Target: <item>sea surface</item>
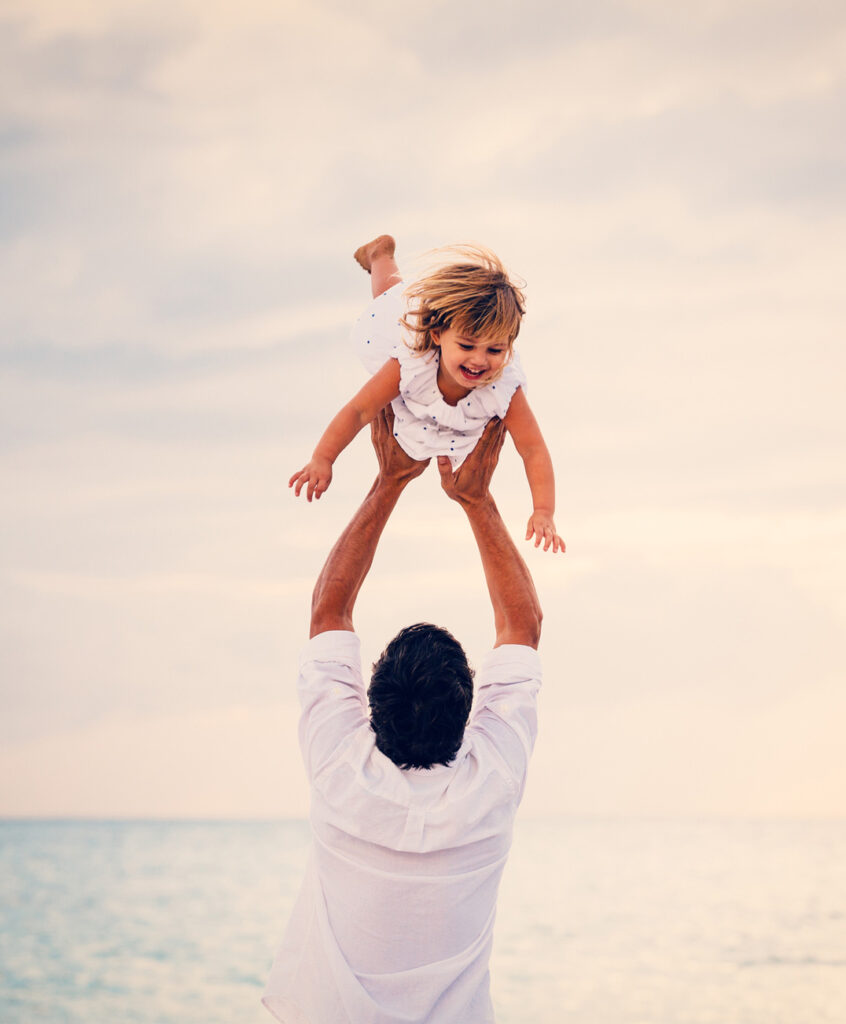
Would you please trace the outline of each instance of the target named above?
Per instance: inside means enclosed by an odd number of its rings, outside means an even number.
[[[691,822],[518,819],[514,846],[501,891],[491,978],[498,1024],[842,1024],[846,1021],[846,822]],[[0,821],[0,1024],[272,1024],[259,1002],[266,974],[298,887],[308,845],[307,823]]]

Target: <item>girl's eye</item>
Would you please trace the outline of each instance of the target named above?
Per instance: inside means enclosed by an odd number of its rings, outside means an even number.
[[[489,354],[492,355],[498,355],[502,354],[503,349],[488,349]]]
[[[459,343],[461,349],[467,351],[472,351],[475,346],[471,344],[465,343]]]

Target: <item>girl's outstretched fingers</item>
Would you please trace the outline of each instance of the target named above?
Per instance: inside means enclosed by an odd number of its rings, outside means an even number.
[[[536,513],[529,519],[526,534],[526,540],[534,539],[534,545],[537,549],[542,543],[544,552],[552,549],[554,553],[565,551],[565,544],[562,538],[557,534],[553,521],[548,515]]]
[[[306,486],[306,498],[310,503],[314,497],[319,499],[329,486],[332,479],[332,464],[327,459],[313,458],[308,464],[299,471],[293,474],[289,481],[288,487],[294,487],[295,496],[299,497],[303,487]]]

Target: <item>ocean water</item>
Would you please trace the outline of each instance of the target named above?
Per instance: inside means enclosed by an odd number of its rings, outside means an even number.
[[[844,1024],[846,1020],[846,823],[777,822],[518,821],[514,847],[501,890],[492,973],[498,1024]],[[0,821],[0,1024],[270,1024],[272,1017],[259,1005],[264,979],[299,884],[309,839],[306,822],[251,823]]]

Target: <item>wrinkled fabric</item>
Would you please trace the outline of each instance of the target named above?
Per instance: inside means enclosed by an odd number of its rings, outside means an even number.
[[[300,741],[311,789],[312,847],[305,879],[269,978],[263,1002],[279,1021],[291,1024],[489,1024],[494,1020],[488,976],[498,886],[510,847],[514,816],[521,798],[537,728],[536,703],[541,680],[538,652],[519,645],[503,645],[487,655],[476,677],[476,700],[461,748],[452,764],[425,770],[401,770],[376,748],[370,724],[357,635],[333,630],[311,639],[300,660]]]

